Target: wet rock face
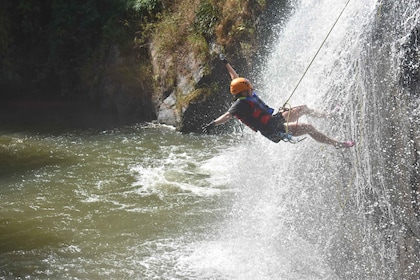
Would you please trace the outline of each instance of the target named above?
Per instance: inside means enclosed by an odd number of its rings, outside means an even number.
[[[411,184],[415,203],[416,215],[420,222],[420,195],[419,197],[420,189],[420,24],[415,28],[414,28],[411,34],[410,46],[408,54],[408,57],[412,63],[409,63],[410,67],[408,73],[410,84],[409,84],[411,100],[410,104],[412,108],[413,116],[411,119],[410,138],[413,144],[413,153],[412,172],[410,180]]]
[[[175,126],[179,120],[176,113],[176,98],[175,94],[172,93],[166,98],[161,102],[157,111],[158,112],[157,117],[157,121],[160,123]]]
[[[276,28],[272,28],[273,22],[278,24],[288,17],[291,11],[290,3],[283,1],[263,1],[264,5],[255,1],[245,1],[243,8],[238,10],[229,3],[221,4],[223,12],[219,14],[220,28],[205,30],[213,35],[205,37],[205,42],[201,41],[201,48],[197,49],[188,44],[187,39],[178,43],[175,51],[167,52],[159,48],[160,38],[153,38],[149,47],[154,79],[154,87],[153,100],[156,109],[158,122],[175,126],[179,131],[187,133],[201,131],[202,126],[226,111],[232,101],[229,91],[230,77],[224,65],[219,61],[218,56],[219,52],[225,52],[239,74],[248,77],[252,69],[253,65],[260,61],[273,42],[272,36]],[[234,27],[234,23],[229,21],[235,10],[239,14],[234,17],[242,17],[243,23],[239,28]]]
[[[87,111],[97,111],[101,114],[108,114],[117,120],[122,123],[132,123],[146,121],[150,121],[156,119],[155,108],[151,99],[152,93],[151,78],[147,76],[139,70],[138,60],[130,53],[124,53],[117,44],[109,47],[108,55],[103,61],[99,61],[95,67],[97,70],[89,86],[86,86],[86,94],[87,100],[83,106]]]
[[[187,50],[180,51],[163,60],[159,58],[159,54],[152,44],[151,50],[153,69],[157,76],[155,80],[155,105],[157,109],[157,121],[163,124],[172,125],[179,128],[181,123],[183,113],[188,108],[189,102],[192,98],[192,94],[204,79],[206,70],[209,66],[201,59],[196,56],[194,52]]]
[[[413,113],[409,121],[410,130],[409,137],[412,148],[411,154],[414,155],[410,158],[412,169],[410,181],[412,192],[412,200],[414,212],[418,220],[420,221],[420,199],[419,195],[420,189],[420,134],[419,130],[420,126],[420,24],[417,24],[406,38],[401,47],[401,51],[403,55],[401,62],[400,83],[402,87],[406,90],[408,98],[408,110]]]
[[[405,167],[399,180],[399,188],[405,190],[402,198],[397,202],[401,207],[402,212],[403,228],[405,231],[404,236],[401,240],[399,246],[399,257],[401,269],[401,274],[404,279],[418,279],[420,268],[420,257],[419,255],[420,245],[418,241],[420,237],[420,141],[420,25],[418,22],[402,41],[400,48],[401,61],[400,66],[399,81],[403,94],[400,99],[406,100],[406,109],[409,116],[405,125],[406,137],[406,141],[400,143],[401,149],[405,150],[404,157],[400,157],[397,161],[400,165]]]
[[[404,87],[412,89],[419,87],[420,79],[420,26],[416,26],[411,32],[404,43],[402,45],[402,49],[404,53],[401,65],[401,69],[400,84]],[[413,91],[413,94],[420,96],[420,92]]]

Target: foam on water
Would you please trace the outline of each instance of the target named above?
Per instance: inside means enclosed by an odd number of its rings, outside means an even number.
[[[212,275],[217,279],[336,279],[335,271],[331,269],[325,250],[332,246],[329,236],[334,236],[334,219],[331,207],[338,208],[347,202],[349,189],[342,187],[337,189],[336,184],[328,185],[321,183],[339,175],[332,173],[348,160],[348,155],[338,153],[334,148],[325,146],[308,139],[298,145],[270,143],[259,134],[246,139],[230,153],[230,168],[236,172],[230,184],[236,193],[232,211],[217,235],[192,245],[192,255],[182,259],[183,265],[198,274],[198,278],[211,279]],[[347,2],[343,0],[333,4],[329,1],[304,1],[297,3],[296,11],[279,36],[278,43],[270,58],[265,72],[261,76],[264,86],[255,89],[267,103],[280,106],[296,84]],[[351,58],[357,51],[358,36],[364,32],[364,25],[371,21],[377,1],[352,1],[293,97],[293,105],[307,104],[311,107],[321,104],[325,99],[333,99],[318,107],[328,110],[341,103],[346,114],[347,93],[343,88],[330,96],[330,88],[346,81],[352,65]],[[330,136],[337,138],[351,137],[348,124],[316,121],[310,118],[302,118],[301,122],[308,121]],[[339,67],[334,67],[343,59],[348,60]],[[332,195],[332,203],[322,202]],[[333,68],[338,72],[333,75],[329,74]],[[343,177],[344,185],[349,184]]]
[[[153,124],[126,127],[103,131],[77,131],[58,136],[46,134],[15,134],[0,137],[0,144],[12,167],[2,172],[0,194],[1,200],[0,277],[36,279],[227,279],[249,280],[274,279],[386,279],[396,276],[399,240],[393,230],[398,221],[390,204],[382,162],[388,158],[375,155],[387,153],[380,145],[383,136],[383,123],[389,120],[377,115],[386,107],[380,94],[369,94],[367,87],[379,87],[393,79],[395,68],[388,72],[374,60],[370,65],[366,60],[373,52],[367,44],[371,26],[378,16],[383,1],[355,1],[351,2],[293,97],[292,105],[305,104],[327,110],[340,104],[341,110],[336,120],[316,120],[309,117],[299,120],[308,122],[334,138],[358,137],[355,149],[337,150],[308,139],[296,145],[284,143],[275,144],[246,128],[243,135],[182,135],[170,127]],[[296,10],[279,35],[276,46],[260,76],[254,78],[257,92],[272,106],[280,106],[297,82],[336,18],[347,1],[307,0],[292,2]],[[416,13],[407,14],[407,30],[418,20]],[[376,81],[370,71],[379,71],[384,80]],[[404,174],[399,166],[386,171]]]
[[[161,160],[157,160],[151,165],[146,162],[146,165],[140,164],[134,165],[130,170],[135,178],[135,182],[131,185],[136,188],[134,192],[139,195],[143,196],[156,195],[162,198],[167,193],[176,192],[179,194],[190,194],[194,196],[211,196],[218,195],[225,190],[228,183],[227,171],[230,169],[226,165],[228,157],[224,156],[217,156],[207,160],[204,158],[196,158],[196,152],[189,153],[185,152],[180,153],[175,151],[171,151]]]

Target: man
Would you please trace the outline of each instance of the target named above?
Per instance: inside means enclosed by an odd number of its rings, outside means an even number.
[[[235,96],[236,100],[227,112],[222,115],[203,127],[203,131],[207,132],[214,127],[225,123],[233,117],[235,117],[255,131],[259,131],[264,136],[270,140],[277,143],[281,140],[289,141],[295,143],[301,140],[295,137],[308,134],[315,140],[321,143],[332,145],[337,148],[349,148],[355,145],[355,141],[345,141],[341,142],[330,138],[318,131],[311,125],[297,122],[299,117],[305,115],[311,115],[317,117],[326,117],[327,113],[318,112],[309,108],[305,105],[294,107],[284,112],[278,112],[273,115],[274,110],[265,104],[253,91],[252,84],[246,79],[238,76],[238,75],[222,54],[221,59],[225,64],[228,71],[232,79],[230,86],[230,92]]]

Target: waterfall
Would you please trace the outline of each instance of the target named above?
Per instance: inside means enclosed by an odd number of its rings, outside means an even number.
[[[220,164],[231,172],[229,182],[236,193],[232,212],[214,236],[196,246],[191,258],[202,279],[414,279],[420,275],[418,258],[420,234],[413,197],[413,187],[410,183],[412,158],[418,157],[409,136],[414,124],[418,129],[418,111],[402,85],[400,64],[403,59],[403,46],[409,39],[413,29],[420,24],[418,0],[351,0],[290,101],[293,106],[302,104],[328,111],[338,106],[340,110],[335,118],[326,120],[303,117],[298,121],[310,123],[329,136],[343,140],[347,138],[356,140],[357,146],[351,149],[338,150],[308,139],[296,145],[285,143],[274,144],[247,129],[240,145],[231,148],[219,157]],[[286,100],[348,1],[306,0],[292,2],[296,10],[278,35],[276,46],[259,76],[249,78],[256,86],[256,91],[269,105],[279,107]]]

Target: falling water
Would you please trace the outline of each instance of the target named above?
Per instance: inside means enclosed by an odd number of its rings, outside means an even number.
[[[151,124],[129,126],[116,129],[65,129],[53,119],[49,127],[44,121],[15,124],[13,117],[0,126],[0,279],[215,279],[219,280],[340,279],[419,279],[420,225],[418,215],[416,183],[419,179],[413,161],[418,155],[414,148],[420,117],[418,91],[413,90],[418,68],[418,32],[413,31],[420,23],[420,4],[418,0],[350,0],[344,10],[348,0],[306,0],[291,2],[294,11],[275,38],[275,47],[258,74],[250,77],[259,95],[273,107],[280,107],[293,92],[290,101],[291,106],[303,104],[334,113],[332,118],[320,119],[304,116],[298,122],[307,122],[335,139],[356,139],[357,145],[350,149],[336,149],[308,139],[296,145],[285,143],[275,144],[246,128],[241,135],[183,135],[168,127]],[[318,50],[320,50],[295,92],[293,90]],[[343,12],[322,48],[320,47],[341,12]]]
[[[318,50],[318,54],[290,101],[293,105],[306,104],[310,107],[336,112],[333,118],[326,120],[303,117],[299,122],[309,122],[326,134],[337,139],[355,139],[357,147],[346,150],[337,150],[309,139],[297,145],[270,143],[261,136],[246,135],[243,144],[223,155],[229,163],[233,188],[238,190],[232,213],[216,238],[197,245],[192,258],[204,279],[299,279],[416,279],[420,273],[415,252],[419,236],[405,233],[418,230],[418,222],[410,209],[410,186],[409,164],[400,158],[415,157],[415,151],[404,133],[411,129],[406,125],[413,117],[399,82],[401,51],[398,46],[402,45],[414,26],[419,23],[419,4],[415,1],[349,1],[347,8],[346,1],[307,1],[295,2],[295,12],[281,32],[266,66],[260,75],[250,78],[260,95],[272,106],[281,106],[289,96]],[[343,13],[324,45],[320,47],[341,12]],[[405,237],[410,239],[403,245]]]

